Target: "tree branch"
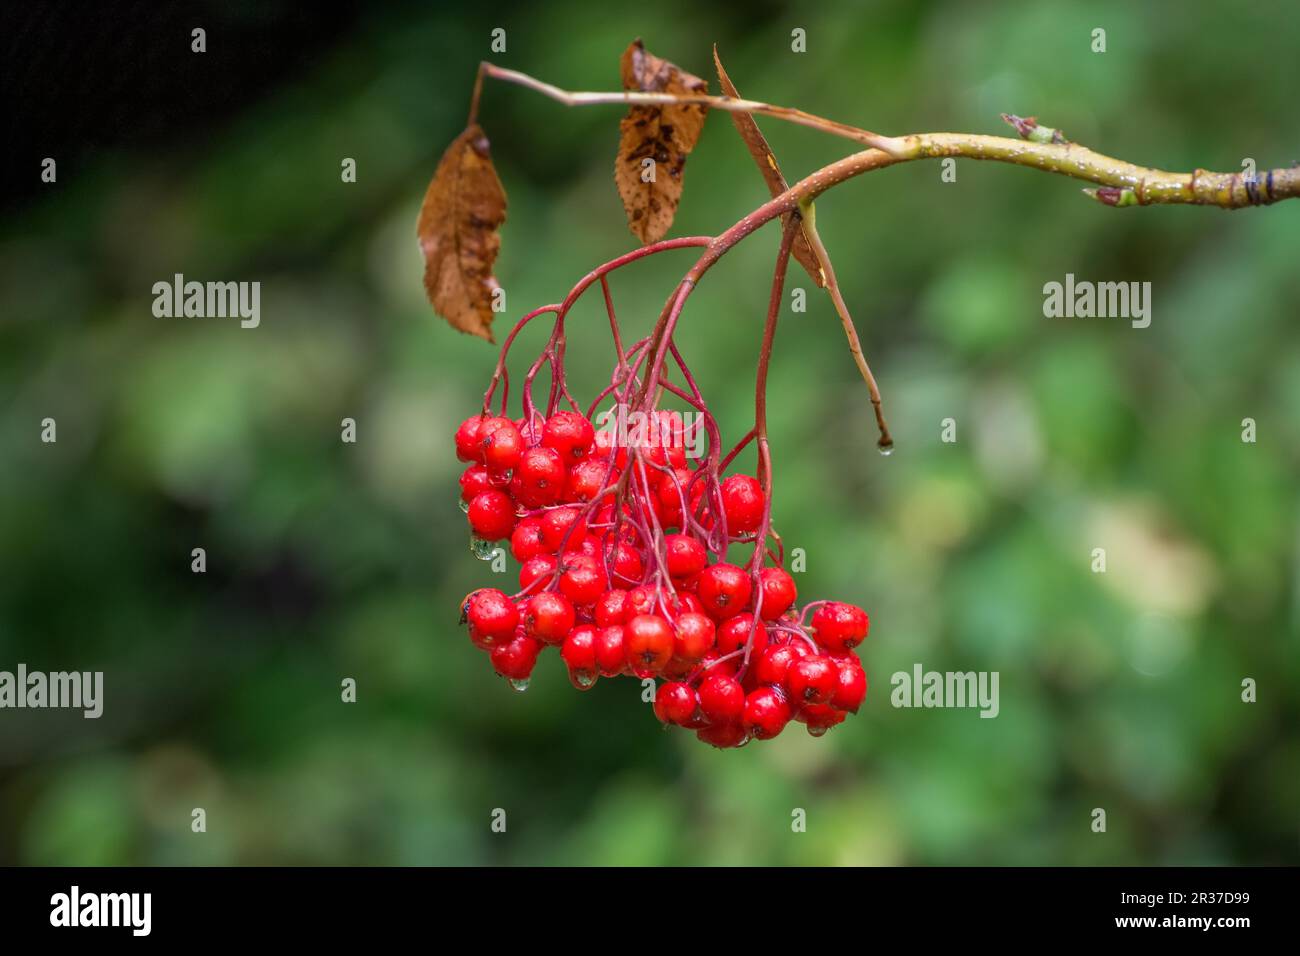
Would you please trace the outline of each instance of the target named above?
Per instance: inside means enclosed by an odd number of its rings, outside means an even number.
[[[898,137],[887,136],[793,109],[752,100],[713,96],[684,96],[667,93],[566,91],[518,71],[505,69],[484,61],[478,74],[529,88],[567,106],[614,104],[698,104],[726,111],[767,115],[862,143],[881,154],[870,161],[871,169],[910,160],[954,157],[1011,163],[1090,182],[1104,188],[1084,191],[1092,198],[1111,206],[1170,204],[1213,205],[1227,210],[1267,204],[1300,196],[1300,165],[1258,172],[1252,181],[1243,172],[1221,173],[1198,169],[1186,174],[1135,165],[1064,140],[1058,131],[1007,115],[1027,139],[963,133],[919,133]],[[472,113],[477,113],[477,88]]]

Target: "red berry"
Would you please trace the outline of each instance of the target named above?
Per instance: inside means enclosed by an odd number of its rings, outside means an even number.
[[[566,463],[576,462],[586,456],[590,450],[595,437],[593,426],[586,417],[573,411],[562,410],[557,412],[548,419],[543,430],[541,444],[557,451]]]
[[[780,734],[791,718],[792,712],[789,704],[775,687],[763,686],[746,695],[743,717],[744,725],[757,739],[770,739]]]
[[[656,516],[664,527],[681,527],[683,523],[682,506],[686,496],[685,491],[692,473],[684,468],[678,468],[673,471],[673,477],[661,472],[650,472],[659,478],[652,503],[655,507]]]
[[[730,534],[742,534],[756,531],[762,521],[765,499],[761,486],[756,479],[748,475],[731,475],[721,483],[722,502],[727,523],[727,529]]]
[[[593,457],[584,459],[574,464],[569,473],[565,494],[566,500],[586,502],[596,497],[607,484],[606,478],[608,463],[601,459]],[[609,473],[608,484],[616,483],[619,477],[618,471]]]
[[[513,501],[503,492],[496,490],[488,490],[480,493],[470,502],[468,514],[469,525],[476,536],[489,541],[504,539],[510,536],[515,524],[515,510]]]
[[[703,571],[707,563],[707,553],[704,545],[692,536],[684,534],[671,534],[664,537],[665,560],[669,575],[675,579],[684,579]]]
[[[523,437],[515,423],[507,418],[495,417],[484,420],[480,425],[478,431],[478,441],[481,452],[481,461],[491,471],[498,474],[511,470],[519,463],[525,447]]]
[[[831,658],[821,655],[811,655],[803,659],[792,663],[787,670],[784,683],[789,692],[790,700],[799,706],[827,704],[831,699],[839,680],[839,668]]]
[[[770,621],[778,619],[794,604],[797,597],[797,589],[793,578],[781,568],[769,567],[762,569],[759,575],[759,592],[761,596],[761,608],[760,615],[763,620]]]
[[[617,429],[603,427],[595,433],[593,457],[603,462],[608,462],[612,453],[614,457],[615,467],[621,471],[626,466],[628,458],[627,450],[618,443],[618,434]]]
[[[674,657],[683,661],[692,662],[698,661],[714,646],[716,631],[713,621],[703,614],[692,612],[679,614],[674,623],[675,634],[674,645]]]
[[[575,612],[573,606],[567,598],[554,592],[544,592],[529,598],[524,617],[525,630],[528,635],[549,644],[560,644],[575,624]]]
[[[721,673],[708,673],[700,682],[698,690],[699,703],[702,713],[713,723],[739,722],[743,715],[746,696],[743,687],[734,677]]]
[[[652,614],[656,612],[657,604],[657,598],[654,588],[642,585],[635,587],[628,591],[627,602],[627,617],[631,617],[640,614]]]
[[[592,605],[601,595],[605,588],[605,578],[603,570],[595,559],[583,554],[572,554],[563,556],[562,563],[563,570],[559,579],[559,587],[562,594],[576,606]]]
[[[838,653],[851,649],[860,643],[867,635],[869,628],[869,618],[865,611],[853,605],[840,602],[827,602],[814,612],[811,622],[816,640],[825,650]]]
[[[542,579],[549,580],[558,567],[558,560],[554,556],[547,554],[539,554],[526,560],[522,565],[519,574],[520,589],[524,591],[539,590],[533,587],[534,583]]]
[[[462,500],[469,504],[479,493],[493,489],[490,475],[486,467],[476,464],[466,469],[462,474],[459,480]]]
[[[614,589],[604,592],[597,600],[594,607],[594,618],[597,624],[602,627],[609,627],[623,624],[628,616],[628,592],[621,589]]]
[[[744,648],[750,638],[752,628],[754,642],[750,652],[750,659],[755,661],[767,646],[768,642],[767,629],[761,625],[756,628],[751,627],[754,619],[752,614],[745,613],[733,616],[722,623],[717,630],[716,648],[719,654],[726,654]]]
[[[854,657],[846,657],[837,661],[837,677],[836,686],[829,703],[838,710],[856,713],[864,700],[867,692],[867,678],[861,664]]]
[[[510,598],[498,589],[484,588],[476,591],[467,596],[462,606],[462,622],[467,622],[473,636],[488,644],[497,643],[514,637],[519,618],[518,610]]]
[[[738,721],[733,723],[725,723],[713,724],[697,731],[697,738],[702,741],[720,749],[725,749],[738,747],[745,743],[749,737],[748,730]]]
[[[623,542],[619,542],[613,550],[610,563],[614,583],[622,587],[631,587],[641,580],[644,574],[644,565],[640,556],[635,549]]]
[[[596,652],[596,643],[597,629],[589,625],[580,625],[573,628],[564,639],[560,654],[568,669],[570,679],[574,686],[580,690],[586,690],[595,684],[599,673]]]
[[[742,610],[750,601],[752,586],[748,574],[734,565],[718,562],[701,571],[695,591],[707,612],[716,619],[724,620]]]
[[[519,635],[508,642],[493,647],[490,653],[491,663],[498,674],[513,681],[525,681],[529,679],[535,665],[542,646],[540,642],[528,635]]]
[[[483,419],[481,415],[475,415],[464,420],[456,430],[455,437],[456,457],[463,462],[482,462],[481,452],[479,445],[479,428]]]
[[[630,619],[624,627],[625,648],[628,662],[636,676],[643,678],[659,673],[671,659],[674,647],[674,633],[665,618],[657,615],[639,614]]]
[[[566,488],[567,475],[565,466],[557,452],[550,448],[532,447],[523,452],[515,469],[514,486],[520,500],[526,507],[537,508],[554,504],[560,501]]]
[[[843,722],[846,716],[844,712],[823,704],[810,704],[803,707],[796,716],[798,720],[804,723],[807,727],[809,734],[816,737],[822,736],[829,728]]]
[[[557,552],[562,546],[576,548],[581,542],[586,533],[585,523],[582,519],[582,508],[575,506],[565,506],[547,511],[542,517],[542,539],[548,551]]]
[[[707,653],[698,665],[700,672],[710,674],[724,674],[730,676],[735,676],[741,663],[738,658],[733,658],[722,660],[723,655],[719,653],[715,646],[715,649]]]
[[[625,672],[628,666],[624,630],[622,626],[616,625],[602,628],[597,634],[595,640],[595,648],[596,662],[601,676],[613,677]]]
[[[522,518],[517,524],[511,536],[511,551],[516,560],[523,563],[540,554],[545,554],[545,549],[540,518],[532,516]]]
[[[780,645],[769,645],[758,658],[754,671],[755,678],[762,684],[779,686],[783,684],[790,666],[805,655],[800,653],[799,645],[789,643]]]
[[[694,593],[682,590],[677,592],[676,598],[668,602],[668,606],[670,613],[670,618],[674,619],[682,614],[693,613],[703,615],[707,613],[703,605]]]
[[[694,717],[698,703],[695,692],[687,683],[675,681],[661,684],[657,692],[653,707],[656,715],[661,722],[668,724],[686,725]]]

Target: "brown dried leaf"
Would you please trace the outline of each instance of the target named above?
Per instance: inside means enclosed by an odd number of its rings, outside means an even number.
[[[417,232],[425,260],[425,289],[434,310],[458,330],[492,341],[493,293],[499,286],[492,269],[501,244],[498,230],[506,218],[506,195],[490,158],[489,140],[477,124],[472,124],[445,150],[422,203]]]
[[[708,108],[701,104],[656,106],[632,106],[620,125],[621,137],[615,169],[615,180],[628,217],[629,229],[645,244],[657,241],[665,235],[672,223],[682,193],[684,165],[702,130]],[[638,38],[624,52],[621,62],[622,86],[627,91],[672,93],[679,95],[707,95],[707,82],[646,51]],[[642,162],[648,157],[654,160],[654,181],[644,182]]]
[[[732,120],[758,166],[773,198],[789,188],[772,151],[752,114],[734,111],[730,113]],[[820,264],[802,228],[794,240],[791,253],[806,271],[818,287],[824,287],[825,281]],[[722,65],[715,45],[713,50],[715,66],[723,94],[734,99],[742,98]]]

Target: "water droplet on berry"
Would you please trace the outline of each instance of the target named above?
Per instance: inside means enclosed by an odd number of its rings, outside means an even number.
[[[595,685],[597,678],[597,674],[583,672],[575,675],[574,680],[580,689],[588,689]]]
[[[823,736],[827,731],[827,727],[823,725],[807,725],[807,732],[815,738]]]
[[[521,693],[526,692],[530,684],[530,678],[516,679],[511,678],[508,682],[514,691]]]
[[[463,497],[458,499],[458,503],[461,511],[467,514],[469,510],[469,504]]]
[[[475,536],[471,535],[470,540],[470,550],[478,559],[486,561],[491,560],[496,549],[494,543]]]

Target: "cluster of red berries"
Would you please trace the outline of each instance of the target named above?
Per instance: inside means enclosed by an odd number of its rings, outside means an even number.
[[[867,678],[854,649],[868,634],[868,615],[855,605],[822,601],[798,609],[796,582],[782,567],[753,565],[750,571],[724,561],[729,544],[753,542],[762,548],[770,515],[763,486],[751,475],[735,474],[719,481],[712,458],[691,467],[685,451],[688,428],[679,412],[654,411],[666,441],[623,448],[615,431],[594,428],[588,416],[562,409],[545,418],[535,410],[522,421],[482,414],[463,421],[455,435],[457,458],[470,464],[459,479],[475,552],[485,557],[504,540],[521,566],[517,594],[487,587],[467,594],[460,613],[474,644],[488,653],[494,670],[522,691],[545,647],[557,646],[574,687],[587,690],[601,677],[659,678],[653,709],[661,722],[696,730],[699,739],[721,748],[776,736],[794,719],[817,737],[858,709],[867,693]]]

